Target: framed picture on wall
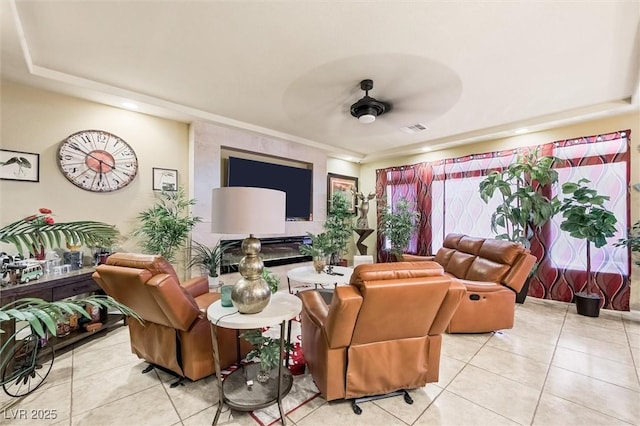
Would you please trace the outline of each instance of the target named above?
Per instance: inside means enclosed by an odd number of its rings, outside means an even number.
[[[328,188],[327,189],[328,198],[327,207],[328,211],[330,208],[330,201],[335,193],[339,192],[344,194],[345,198],[350,202],[350,213],[356,214],[356,197],[354,193],[358,193],[358,178],[356,177],[347,176],[329,173],[327,181]]]
[[[39,154],[24,152],[0,149],[0,179],[7,180],[35,182],[39,182]]]
[[[153,168],[153,191],[177,191],[178,187],[178,171],[173,169]]]

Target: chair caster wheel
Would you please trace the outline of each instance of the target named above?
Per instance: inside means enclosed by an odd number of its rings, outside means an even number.
[[[404,395],[404,399],[407,404],[413,404],[414,401],[413,400],[409,394],[405,391]]]
[[[362,409],[354,402],[352,402],[352,408],[353,412],[357,415],[360,415],[362,413]]]

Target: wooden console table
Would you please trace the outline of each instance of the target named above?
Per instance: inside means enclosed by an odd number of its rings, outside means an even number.
[[[91,278],[95,268],[91,267],[59,275],[46,275],[37,280],[22,284],[17,284],[0,287],[0,307],[19,299],[29,297],[39,298],[49,301],[55,301],[78,295],[102,292],[101,287]],[[120,314],[108,314],[107,310],[102,310],[100,320],[103,326],[94,332],[89,332],[79,329],[66,336],[58,338],[51,338],[54,342],[54,348],[58,350],[64,347],[75,343],[105,329],[125,324],[126,318]],[[4,330],[4,334],[0,334],[0,347],[8,336],[12,335],[15,330],[15,321],[5,321],[0,323],[0,327]]]

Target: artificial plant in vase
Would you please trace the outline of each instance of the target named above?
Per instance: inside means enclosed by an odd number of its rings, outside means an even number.
[[[175,257],[178,250],[183,247],[189,235],[195,224],[201,221],[201,217],[194,217],[190,215],[190,207],[195,204],[196,199],[188,199],[182,186],[176,191],[161,191],[159,200],[151,207],[141,212],[138,217],[141,226],[134,231],[133,235],[141,237],[141,246],[145,253],[152,254],[158,254],[164,257],[169,262],[175,261]]]
[[[385,206],[381,209],[382,211],[379,230],[389,241],[391,248],[391,253],[395,256],[397,260],[401,261],[403,253],[409,244],[412,235],[416,230],[419,214],[408,200],[403,198],[397,201],[393,207]]]
[[[550,198],[546,196],[545,192],[558,182],[558,172],[552,168],[557,158],[550,156],[539,156],[538,150],[518,156],[517,160],[501,172],[491,171],[479,184],[480,199],[489,204],[497,190],[500,197],[500,202],[491,217],[491,229],[496,234],[496,238],[517,242],[529,249],[534,232],[548,222],[558,211],[560,204],[557,196]],[[523,303],[528,292],[529,280],[527,280],[521,291],[516,296],[516,303]],[[529,275],[535,274],[535,266]]]
[[[298,247],[301,254],[312,257],[314,268],[320,274],[324,269],[327,263],[327,259],[334,247],[328,233],[313,234],[307,231],[307,235],[311,241],[311,244],[303,244]]]
[[[217,285],[217,279],[219,275],[223,252],[230,246],[230,243],[223,243],[220,241],[211,248],[203,244],[196,241],[192,241],[191,251],[193,255],[187,265],[187,268],[200,267],[207,275],[209,282],[209,288],[212,289]]]
[[[570,182],[562,184],[562,193],[569,196],[563,199],[560,209],[564,219],[559,228],[569,233],[571,237],[586,240],[586,266],[587,280],[584,290],[576,293],[575,297],[578,314],[595,317],[599,316],[600,302],[600,294],[596,292],[591,273],[591,242],[597,249],[607,244],[607,239],[615,235],[617,219],[612,212],[603,207],[605,201],[609,200],[609,196],[599,195],[596,190],[583,185],[591,181],[584,178],[575,183]]]
[[[350,204],[343,192],[335,192],[332,196],[327,214],[327,218],[324,227],[332,246],[329,253],[331,256],[331,264],[337,265],[342,262],[342,257],[346,251],[348,242],[352,235],[353,231],[353,226],[352,219],[354,214],[350,212]]]
[[[249,361],[259,358],[260,370],[257,376],[258,381],[264,383],[270,378],[269,372],[276,367],[278,367],[281,360],[281,354],[280,339],[270,337],[265,335],[259,330],[250,330],[239,335],[253,345],[253,349],[246,355],[246,360]],[[293,345],[285,341],[283,345],[283,351],[289,351],[293,349]]]

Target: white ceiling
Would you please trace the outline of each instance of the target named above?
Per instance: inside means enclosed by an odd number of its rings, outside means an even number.
[[[622,112],[638,107],[640,1],[453,2],[423,1],[123,1],[119,0],[85,1],[8,0],[2,2],[2,76],[9,79],[113,105],[129,100],[140,103],[140,111],[184,121],[206,120],[268,134],[326,149],[332,155],[365,161],[418,152],[427,145],[433,149],[511,134],[520,126],[532,129]],[[393,103],[394,109],[367,126],[349,114],[349,106],[363,96],[358,83],[367,77],[375,81],[370,97]],[[421,122],[430,129],[413,135],[400,128]]]

